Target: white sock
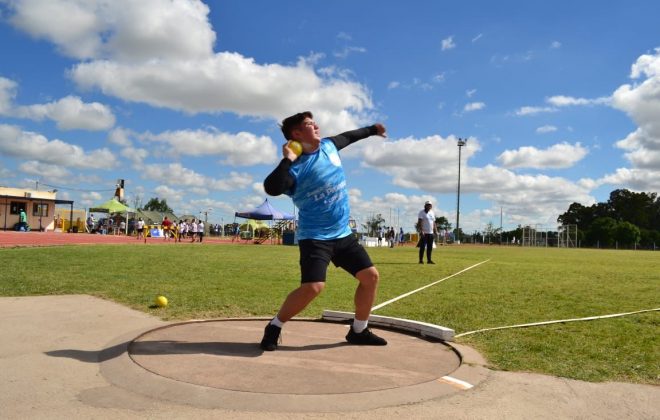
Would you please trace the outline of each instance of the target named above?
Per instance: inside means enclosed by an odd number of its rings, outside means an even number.
[[[284,327],[283,326],[283,322],[276,316],[270,322],[270,324],[274,325],[280,328]]]
[[[366,329],[368,324],[368,320],[362,320],[354,319],[353,321],[353,325],[352,327],[355,333],[360,333]]]

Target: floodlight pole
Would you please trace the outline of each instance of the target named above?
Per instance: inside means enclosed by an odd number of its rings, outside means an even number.
[[[459,227],[460,227],[459,223],[460,217],[460,188],[461,166],[461,148],[466,145],[467,139],[458,138],[457,145],[459,150],[458,159],[458,174],[457,195],[457,199],[456,222],[456,237],[455,239],[458,244],[460,244],[460,232]]]
[[[204,214],[205,217],[204,222],[204,230],[203,234],[205,234],[207,229],[208,229],[208,213],[213,210],[210,208],[205,211],[200,211],[201,214]]]

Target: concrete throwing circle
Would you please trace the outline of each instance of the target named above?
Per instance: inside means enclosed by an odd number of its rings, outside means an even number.
[[[268,411],[310,411],[314,412],[360,410],[417,402],[456,392],[456,388],[440,379],[459,368],[462,359],[453,348],[443,343],[393,331],[371,328],[389,342],[387,346],[357,346],[348,344],[344,338],[348,330],[347,324],[296,320],[288,322],[283,330],[282,342],[275,352],[265,352],[258,347],[267,320],[245,319],[198,321],[174,324],[148,331],[127,342],[127,356],[110,358],[101,371],[112,383],[145,395],[202,407]],[[126,359],[135,366],[131,369],[126,363]]]

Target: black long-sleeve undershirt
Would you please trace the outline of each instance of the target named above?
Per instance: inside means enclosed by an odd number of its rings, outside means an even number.
[[[267,194],[274,196],[278,196],[291,189],[295,184],[295,178],[288,172],[293,162],[287,158],[283,158],[275,169],[268,175],[264,181],[264,188]],[[358,129],[345,132],[329,138],[334,143],[338,150],[340,150],[353,143],[365,138],[369,137],[378,133],[376,126],[372,125]]]

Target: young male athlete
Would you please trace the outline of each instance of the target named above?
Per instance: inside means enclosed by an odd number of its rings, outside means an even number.
[[[284,119],[281,128],[284,138],[302,143],[303,152],[300,156],[296,155],[287,142],[282,148],[283,158],[279,164],[264,181],[265,192],[274,196],[285,194],[291,196],[299,211],[298,239],[299,243],[301,275],[301,285],[287,296],[278,313],[266,327],[260,347],[270,352],[276,349],[283,324],[303,310],[324,289],[327,269],[330,262],[352,274],[359,282],[354,296],[355,317],[346,338],[349,343],[363,345],[387,345],[386,341],[372,333],[367,326],[371,308],[375,300],[379,274],[373,265],[368,254],[353,235],[349,225],[350,208],[345,176],[338,151],[355,142],[373,135],[386,136],[386,129],[381,123],[321,139],[319,126],[314,122],[312,112],[302,112]]]

